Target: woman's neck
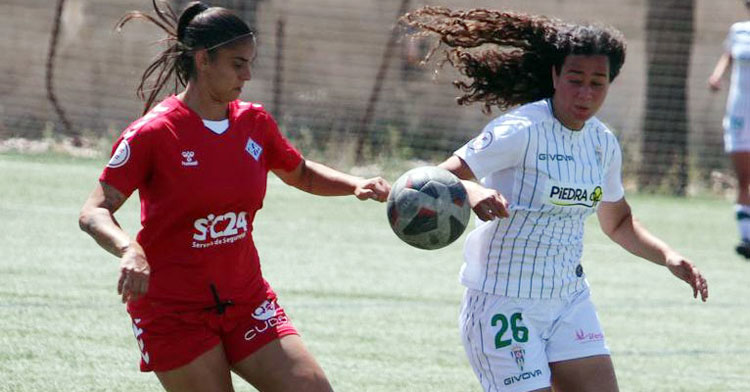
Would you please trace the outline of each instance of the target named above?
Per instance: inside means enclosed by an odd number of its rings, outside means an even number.
[[[194,83],[189,81],[186,89],[176,97],[180,100],[203,119],[215,121],[223,120],[227,118],[228,107],[227,103],[218,101],[214,99],[203,89],[198,88],[192,84]]]
[[[563,112],[563,111],[558,109],[558,107],[554,102],[554,98],[550,98],[550,103],[552,110],[553,116],[565,127],[570,130],[575,131],[579,131],[584,127],[585,123],[579,120],[572,119]]]

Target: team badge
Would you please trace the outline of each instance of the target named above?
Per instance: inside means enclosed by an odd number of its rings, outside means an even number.
[[[112,168],[118,168],[124,165],[128,160],[130,156],[130,149],[129,144],[126,139],[123,139],[118,146],[115,151],[107,165],[107,167]]]
[[[524,355],[525,357],[525,349],[524,349],[520,346],[513,346],[511,349],[510,354],[511,356],[515,361],[521,372],[523,372],[523,368],[525,363]]]
[[[248,140],[245,147],[245,151],[249,153],[257,162],[263,150],[263,148],[251,138],[248,138]]]
[[[482,150],[486,148],[492,143],[493,139],[493,135],[491,131],[487,131],[474,138],[474,140],[470,143],[469,147],[474,151],[478,151]]]

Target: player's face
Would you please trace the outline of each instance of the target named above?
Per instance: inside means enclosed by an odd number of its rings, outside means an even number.
[[[255,47],[254,42],[250,39],[246,39],[235,44],[219,48],[213,58],[208,60],[199,76],[204,78],[205,84],[211,97],[216,101],[221,102],[230,102],[238,98],[241,92],[245,82],[251,80],[251,68],[255,53]]]
[[[555,115],[565,126],[571,129],[580,129],[588,119],[595,115],[605,100],[609,86],[609,64],[608,57],[604,55],[568,55],[564,61],[559,76],[556,72],[553,65],[552,74],[554,87],[553,104]]]

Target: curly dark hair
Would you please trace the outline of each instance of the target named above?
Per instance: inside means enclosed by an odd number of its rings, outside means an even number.
[[[401,22],[420,30],[420,34],[436,34],[440,40],[428,55],[425,61],[442,45],[449,46],[444,51],[447,61],[469,80],[465,81],[459,80],[452,82],[464,94],[456,99],[459,105],[466,105],[476,102],[484,102],[483,111],[488,114],[494,105],[505,111],[510,107],[550,97],[554,94],[551,71],[553,65],[558,75],[566,57],[570,55],[606,55],[609,60],[609,81],[615,80],[625,60],[626,44],[622,33],[612,27],[594,24],[572,24],[553,18],[519,13],[478,9],[453,11],[447,8],[428,6],[403,15]],[[488,44],[495,47],[469,50]]]
[[[138,97],[145,101],[143,113],[148,111],[161,91],[170,79],[174,76],[174,92],[180,86],[186,86],[187,82],[195,76],[194,59],[195,50],[208,49],[209,57],[213,59],[218,48],[224,45],[237,43],[239,38],[247,37],[254,40],[255,32],[241,19],[228,9],[217,7],[211,7],[199,1],[190,2],[179,16],[178,16],[167,2],[162,2],[163,8],[158,5],[156,0],[151,0],[156,17],[141,11],[130,11],[121,18],[115,26],[119,32],[125,24],[134,19],[143,19],[152,23],[164,31],[168,35],[163,40],[168,45],[145,70],[137,90]]]

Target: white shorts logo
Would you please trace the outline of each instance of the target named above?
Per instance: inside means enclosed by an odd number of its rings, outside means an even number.
[[[266,300],[254,310],[252,317],[261,322],[252,327],[245,333],[244,338],[249,341],[273,328],[289,323],[287,316],[282,313],[277,315],[278,309],[275,300]]]
[[[128,160],[130,156],[130,148],[127,140],[123,139],[118,146],[107,165],[107,167],[113,168],[117,168],[123,166]]]
[[[139,346],[141,352],[141,356],[144,362],[144,363],[148,364],[150,359],[149,354],[145,349],[145,344],[141,336],[143,334],[144,330],[138,327],[137,323],[140,323],[141,319],[137,318],[133,320],[133,326],[132,324],[134,334]]]
[[[257,308],[255,309],[252,315],[253,318],[260,321],[265,321],[276,315],[277,310],[274,302],[267,300]]]

